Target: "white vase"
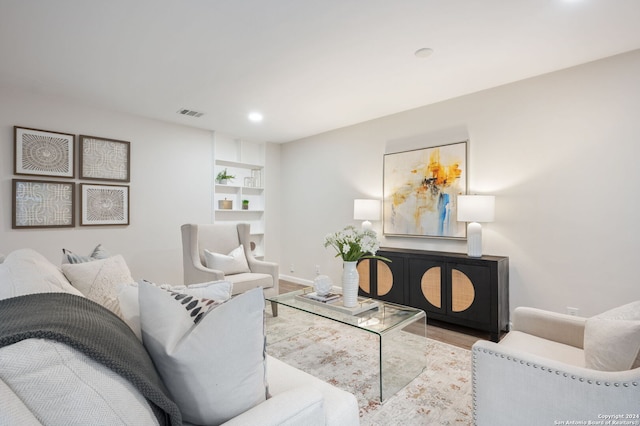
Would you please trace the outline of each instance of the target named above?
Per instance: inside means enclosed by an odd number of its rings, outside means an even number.
[[[358,300],[359,274],[356,267],[358,263],[355,261],[345,261],[343,264],[342,287],[343,299],[343,305],[346,307],[353,307],[357,306]]]

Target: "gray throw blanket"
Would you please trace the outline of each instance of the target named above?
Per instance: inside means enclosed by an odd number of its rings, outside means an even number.
[[[149,356],[143,346],[126,324],[110,311],[89,299],[66,293],[40,293],[0,300],[0,348],[23,340],[33,338],[49,339],[66,344],[115,372],[130,382],[147,400],[161,425],[182,425],[181,413],[176,404],[172,401]]]

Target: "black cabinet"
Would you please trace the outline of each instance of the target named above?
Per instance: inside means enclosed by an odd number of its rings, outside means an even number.
[[[407,282],[405,278],[404,257],[395,255],[391,253],[380,254],[378,251],[379,255],[388,258],[391,262],[382,261],[373,259],[364,259],[359,262],[357,267],[360,278],[360,285],[359,294],[363,296],[395,303],[407,305],[405,302],[405,295],[408,291]]]
[[[423,309],[428,313],[426,317],[489,332],[493,341],[497,341],[501,331],[508,329],[509,316],[508,273],[508,257],[494,256],[484,256],[480,258],[471,258],[464,254],[405,249],[383,248],[376,254],[391,259],[391,263],[378,260],[365,259],[359,263],[358,268],[360,275],[360,295]]]

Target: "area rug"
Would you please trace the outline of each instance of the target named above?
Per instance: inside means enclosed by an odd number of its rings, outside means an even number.
[[[470,351],[403,331],[394,334],[393,362],[401,367],[404,358],[419,350],[426,354],[427,366],[425,370],[398,392],[381,403],[378,398],[378,370],[377,357],[378,345],[376,336],[332,321],[280,306],[278,318],[267,314],[266,324],[268,345],[266,350],[270,355],[355,395],[359,404],[361,425],[472,425],[471,358]]]

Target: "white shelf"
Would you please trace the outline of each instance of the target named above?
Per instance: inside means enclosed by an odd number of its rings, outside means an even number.
[[[248,209],[250,210],[238,209],[215,209],[216,213],[220,212],[227,213],[257,213],[261,214],[264,213],[264,210]]]
[[[254,164],[235,161],[216,159],[215,164],[220,166],[227,167],[233,167],[237,168],[252,169],[261,170],[265,167],[262,165]]]
[[[212,182],[213,200],[213,222],[246,223],[250,224],[250,239],[255,245],[254,256],[264,259],[265,249],[265,221],[267,216],[265,212],[265,144],[249,142],[216,133],[213,142],[213,177]],[[229,175],[236,176],[225,184],[217,183],[215,179],[219,173],[226,169]],[[222,199],[232,201],[232,209],[219,209],[219,203]],[[249,209],[245,210],[241,208],[243,200],[249,200]],[[258,186],[253,186],[255,182]]]
[[[252,191],[250,190],[260,191],[264,190],[264,187],[254,187],[237,185],[225,184],[220,184],[216,183],[215,186],[216,190],[220,190],[225,188],[236,189],[240,189],[244,191]]]

